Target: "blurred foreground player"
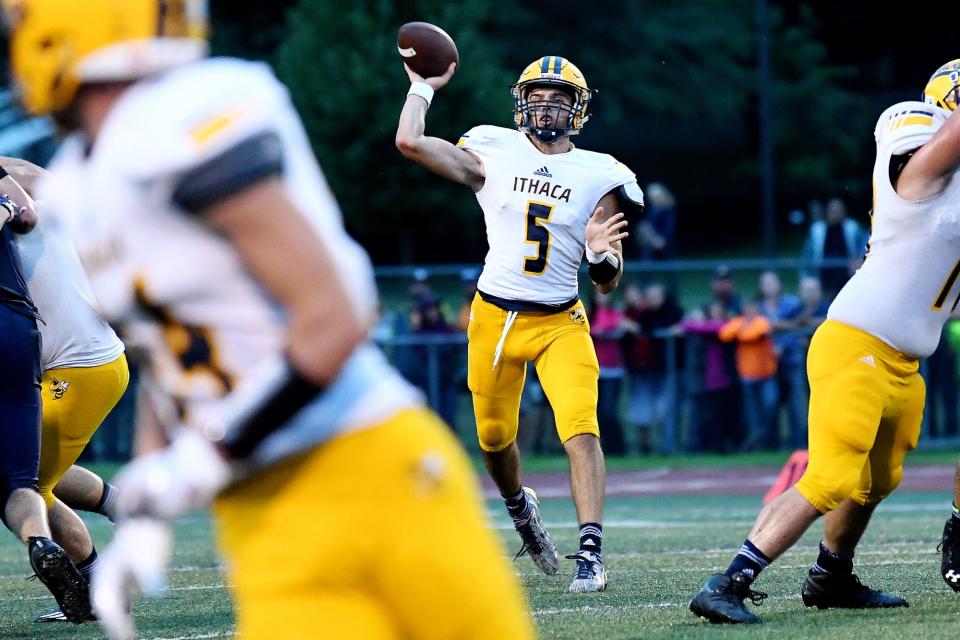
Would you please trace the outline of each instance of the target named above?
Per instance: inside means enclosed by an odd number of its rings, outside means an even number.
[[[486,524],[475,479],[457,442],[366,338],[377,308],[372,271],[366,255],[348,236],[285,90],[265,66],[230,59],[204,60],[205,5],[200,1],[112,0],[10,0],[3,3],[12,26],[12,66],[28,110],[54,114],[74,132],[64,143],[39,190],[48,208],[61,215],[75,236],[100,306],[107,316],[136,327],[138,341],[151,345],[152,375],[162,393],[151,403],[153,426],[175,426],[162,400],[170,399],[182,421],[170,445],[136,459],[118,478],[119,512],[126,515],[94,576],[93,597],[97,613],[113,638],[132,637],[125,590],[131,581],[152,592],[160,587],[171,540],[163,520],[208,503],[215,495],[220,545],[226,555],[238,618],[237,631],[243,638],[529,638],[533,633],[519,586]]]

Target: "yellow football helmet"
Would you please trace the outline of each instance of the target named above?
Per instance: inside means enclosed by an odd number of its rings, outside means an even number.
[[[941,66],[931,77],[924,90],[923,97],[925,102],[952,111],[960,105],[960,59],[955,59]]]
[[[194,61],[206,55],[206,39],[207,13],[205,0],[0,0],[10,33],[11,69],[25,108],[33,114],[43,114],[62,110],[69,106],[82,83],[128,81]]]
[[[528,65],[521,74],[516,84],[510,87],[515,102],[514,121],[519,130],[532,135],[543,142],[552,144],[564,136],[577,135],[589,119],[586,111],[594,92],[589,88],[581,71],[570,61],[559,56],[544,56]],[[573,100],[572,106],[541,101],[531,102],[527,100],[530,90],[542,86],[558,86],[570,92]],[[531,109],[538,108],[554,108],[567,113],[567,127],[545,128],[531,125]]]

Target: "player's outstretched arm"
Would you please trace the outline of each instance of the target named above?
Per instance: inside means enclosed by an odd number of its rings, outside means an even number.
[[[954,111],[943,126],[934,134],[932,138],[916,151],[902,170],[894,186],[899,195],[908,200],[917,201],[937,195],[945,188],[951,176],[960,166],[960,111]]]
[[[623,212],[613,213],[619,208],[615,194],[611,192],[602,198],[587,224],[585,231],[588,265],[588,269],[595,286],[601,293],[608,293],[616,289],[622,276],[623,267],[622,240],[630,235],[624,230],[628,223]],[[607,258],[601,261],[595,261],[609,252]]]
[[[408,94],[400,116],[395,142],[398,149],[404,156],[419,163],[431,171],[451,180],[471,187],[474,191],[478,191],[483,187],[485,176],[483,164],[478,158],[468,151],[460,148],[443,139],[424,135],[426,113],[429,106],[432,92],[445,86],[454,73],[455,65],[451,64],[446,73],[442,76],[425,79],[404,65],[413,86],[427,85],[430,89]]]

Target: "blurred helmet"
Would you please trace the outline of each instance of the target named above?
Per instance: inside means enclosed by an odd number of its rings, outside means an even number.
[[[960,59],[955,59],[943,65],[932,75],[925,88],[923,94],[924,101],[950,111],[957,109],[960,99]]]
[[[129,81],[194,61],[206,55],[207,0],[0,0],[10,33],[11,69],[26,109],[36,115],[63,110],[72,102],[79,86],[84,83]]]
[[[533,135],[544,143],[552,144],[562,137],[577,134],[590,118],[585,114],[594,92],[589,88],[583,75],[577,67],[567,59],[557,56],[545,56],[528,65],[521,74],[516,84],[511,86],[515,106],[514,121],[520,131]],[[537,108],[554,108],[567,114],[567,127],[541,128],[533,126],[530,109]],[[570,106],[547,101],[530,102],[527,98],[532,89],[545,86],[562,88],[571,94],[574,103]]]

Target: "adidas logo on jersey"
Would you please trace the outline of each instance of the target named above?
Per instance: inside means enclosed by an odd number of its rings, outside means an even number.
[[[872,367],[876,366],[874,358],[872,355],[867,355],[859,358],[858,360]]]
[[[546,166],[544,166],[533,172],[534,175],[543,177],[552,178],[552,174],[550,173]]]

